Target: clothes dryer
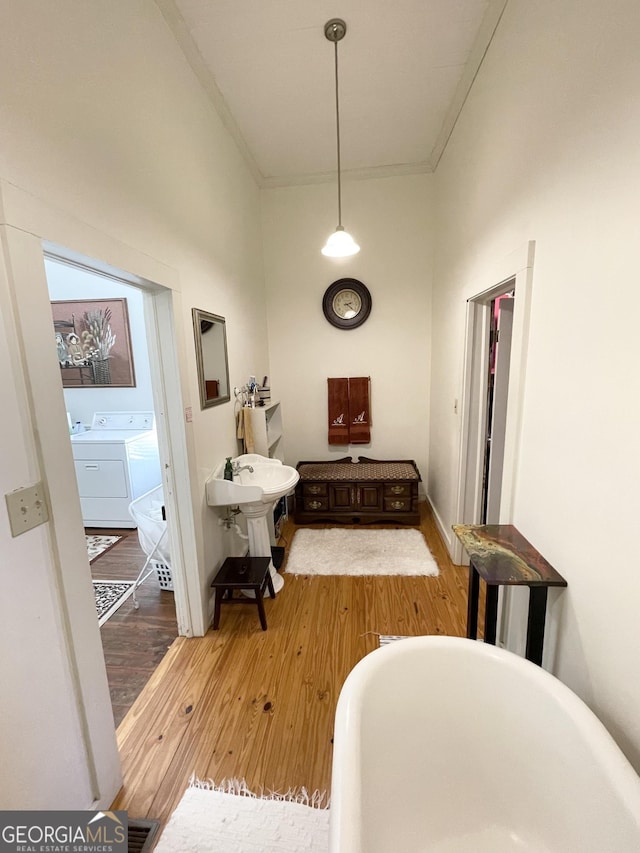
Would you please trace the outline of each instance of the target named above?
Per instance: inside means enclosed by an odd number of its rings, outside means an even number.
[[[114,527],[131,528],[136,526],[127,509],[133,500],[161,484],[161,471],[154,412],[95,412],[90,430],[70,436],[72,445],[76,477],[85,527]]]

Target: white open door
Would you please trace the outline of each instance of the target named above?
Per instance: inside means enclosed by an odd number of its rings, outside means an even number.
[[[507,406],[509,391],[509,380],[514,309],[514,299],[506,297],[499,299],[496,349],[491,414],[488,420],[488,432],[487,436],[488,452],[486,514],[485,523],[499,523],[503,474],[507,417]]]

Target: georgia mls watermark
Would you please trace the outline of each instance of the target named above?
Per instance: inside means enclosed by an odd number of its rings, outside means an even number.
[[[0,811],[0,853],[128,853],[128,817],[126,811]]]

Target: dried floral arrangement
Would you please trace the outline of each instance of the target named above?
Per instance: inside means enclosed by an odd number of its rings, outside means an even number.
[[[97,358],[103,360],[111,357],[110,353],[116,341],[116,336],[113,334],[110,323],[112,314],[111,309],[107,307],[84,312],[84,323],[92,339],[91,343],[94,347],[93,358]]]

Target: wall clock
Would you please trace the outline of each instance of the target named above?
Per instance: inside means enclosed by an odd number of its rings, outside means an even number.
[[[326,318],[331,324],[338,328],[345,329],[355,328],[363,324],[369,316],[372,305],[372,300],[370,292],[364,284],[358,280],[351,278],[344,278],[336,281],[329,286],[325,292],[323,299],[323,311]]]

